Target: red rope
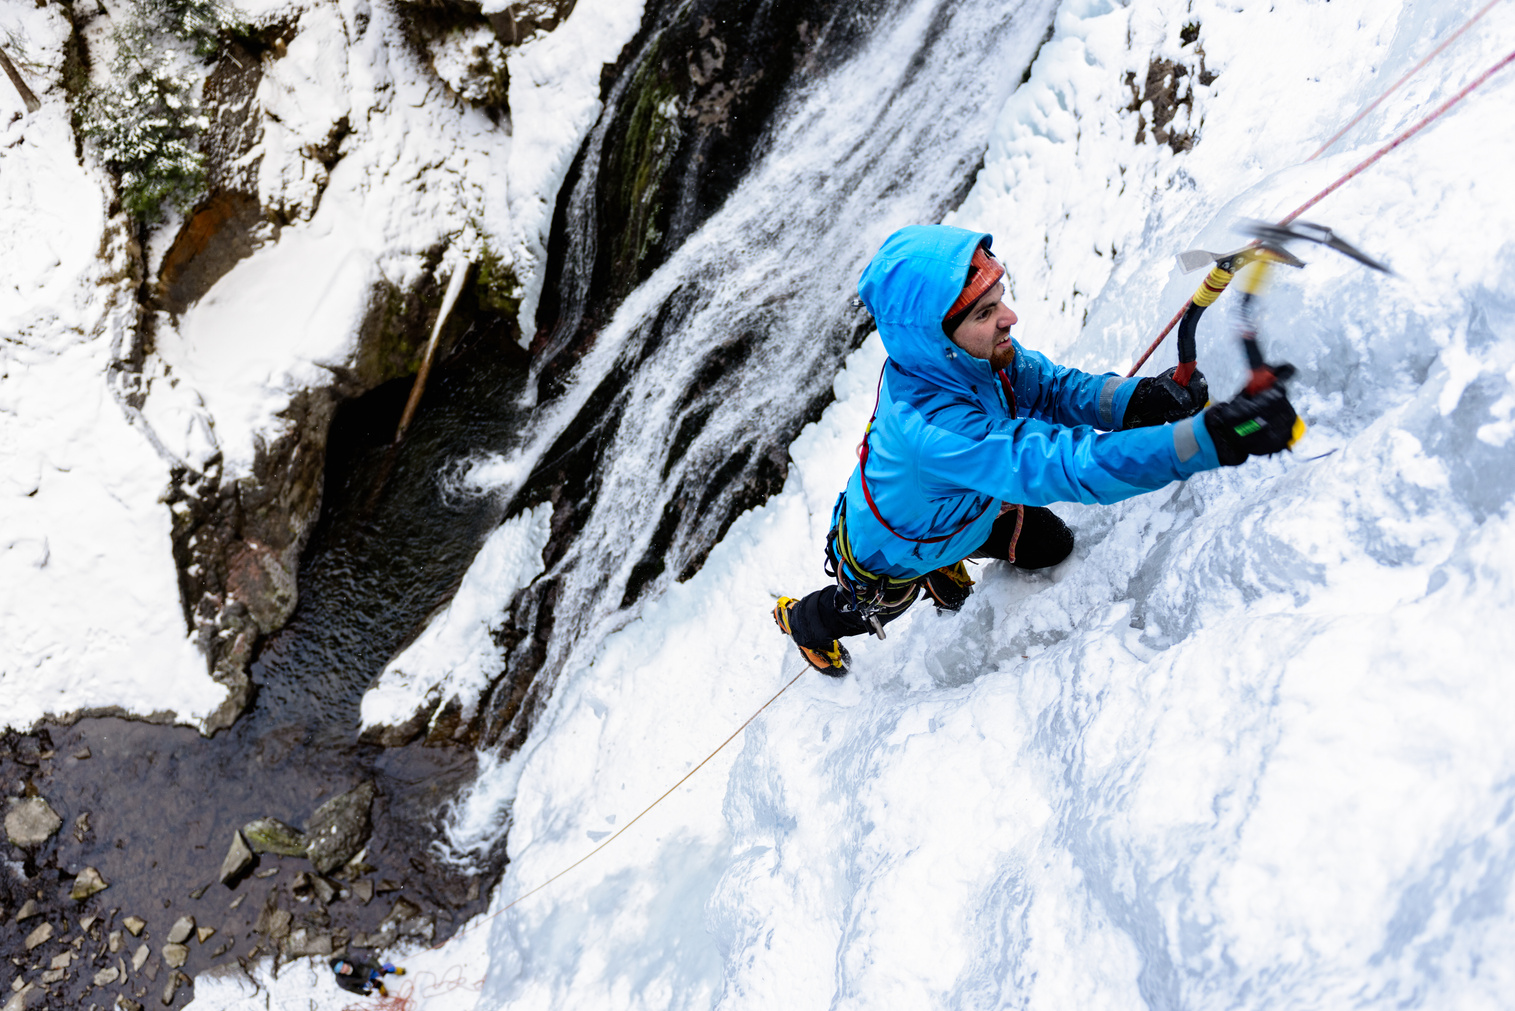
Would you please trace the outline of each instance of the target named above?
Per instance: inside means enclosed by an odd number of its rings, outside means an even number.
[[[1288,224],[1346,183],[1429,125],[1496,73],[1515,60],[1515,51],[1512,52],[1475,79],[1417,123],[1399,135],[1281,220],[1280,224]],[[1133,377],[1182,318],[1192,301],[1191,297],[1180,309],[1137,360],[1126,376]]]
[[[1515,51],[1512,52],[1487,70],[1417,123],[1390,142],[1281,220],[1280,224],[1288,224],[1351,179],[1408,140],[1442,115],[1497,72],[1515,60]]]
[[[1372,102],[1365,107],[1306,160],[1307,162],[1315,160],[1387,98],[1423,68],[1489,12],[1501,0],[1490,0],[1487,4],[1470,18]]]

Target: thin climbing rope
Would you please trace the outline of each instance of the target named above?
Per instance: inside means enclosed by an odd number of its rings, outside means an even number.
[[[466,930],[461,931],[444,941],[432,946],[434,950],[491,920],[533,895],[543,890],[591,858],[612,843],[661,802],[674,792],[718,754],[764,711],[776,701],[808,671],[808,666],[787,683],[739,726],[706,757],[623,826],[583,856],[539,885],[520,895],[507,904]]]
[[[1356,114],[1350,121],[1334,134],[1305,161],[1307,162],[1315,160],[1375,109],[1379,105],[1487,14],[1501,0],[1490,0],[1487,4],[1466,21],[1463,25],[1451,34],[1386,90]]]
[[[1515,60],[1515,50],[1506,56],[1472,81],[1432,112],[1325,188],[1281,220],[1280,224],[1288,224],[1346,183],[1436,120],[1491,77]],[[1192,297],[1184,303],[1125,375],[1133,377],[1182,318],[1192,301]]]

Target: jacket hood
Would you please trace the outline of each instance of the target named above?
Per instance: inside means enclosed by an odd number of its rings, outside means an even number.
[[[977,385],[993,378],[989,363],[972,357],[954,345],[943,332],[942,321],[966,283],[972,254],[981,243],[993,242],[990,234],[943,225],[918,225],[905,227],[891,235],[865,268],[859,284],[859,294],[873,316],[891,361],[900,369],[966,395]]]

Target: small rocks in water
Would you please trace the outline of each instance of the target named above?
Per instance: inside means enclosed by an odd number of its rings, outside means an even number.
[[[292,915],[289,911],[278,908],[270,904],[260,914],[254,928],[258,932],[275,941],[279,941],[288,936],[292,925]]]
[[[312,889],[317,899],[324,904],[330,905],[337,897],[337,889],[332,883],[323,877],[317,876],[312,879]]]
[[[40,980],[44,985],[58,982],[65,978],[66,974],[65,970],[59,969],[45,971],[40,977]]]
[[[88,933],[90,930],[99,919],[98,915],[89,915],[79,919],[79,925],[81,933]]]
[[[25,941],[25,949],[29,952],[53,937],[54,929],[50,923],[44,922],[30,932]]]
[[[254,876],[260,879],[265,879],[277,874],[280,868],[274,867],[258,870]]]
[[[182,967],[188,959],[189,950],[186,945],[179,943],[168,943],[162,948],[161,953],[165,964],[174,969]]]
[[[112,953],[118,953],[124,948],[124,940],[122,931],[117,930],[109,932],[107,944],[108,950]]]
[[[95,986],[105,986],[116,982],[119,976],[119,972],[116,967],[112,966],[100,970],[95,973],[93,980]]]
[[[390,912],[384,919],[383,923],[400,922],[413,919],[422,915],[422,909],[414,903],[404,898],[399,898],[394,904]]]
[[[16,922],[18,923],[32,917],[39,915],[39,907],[35,899],[28,898],[16,915]]]
[[[72,754],[74,758],[81,761],[90,759],[93,755],[90,749],[87,745]]]
[[[30,1011],[30,1009],[39,1007],[46,998],[48,992],[45,988],[28,982],[15,991],[4,1006],[3,1011]],[[22,982],[19,978],[15,982]]]
[[[200,926],[196,928],[196,936],[199,943],[202,944],[216,933],[216,929],[211,927]]]
[[[234,833],[234,838],[221,868],[219,878],[222,883],[229,885],[254,864],[255,856],[240,831]]]
[[[161,965],[157,959],[150,959],[147,964],[144,972],[149,982],[155,982]]]
[[[123,995],[118,995],[117,1000],[117,1007],[122,1011],[143,1011],[143,1005],[137,1001],[126,997]]]
[[[70,965],[74,957],[74,953],[70,951],[66,951],[52,957],[48,967],[55,970],[62,969],[67,969]]]
[[[241,834],[253,853],[270,853],[286,856],[305,856],[307,842],[305,834],[277,819],[264,817],[250,822],[243,826]]]
[[[180,944],[186,941],[195,928],[194,917],[186,915],[181,917],[174,923],[167,936],[167,942],[174,944]]]
[[[202,898],[209,886],[205,885],[200,887],[189,893],[189,898],[194,901],[197,901]]]
[[[365,879],[354,882],[352,889],[354,895],[365,905],[370,902],[374,895],[374,883],[370,880]]]
[[[145,926],[145,921],[135,916],[128,916],[122,921],[125,928],[134,937],[140,936]]]
[[[246,900],[246,892],[232,901],[228,907],[229,911],[235,911]]]
[[[328,875],[356,856],[368,840],[371,829],[370,810],[378,789],[370,782],[364,782],[352,790],[331,799],[320,806],[308,821],[306,854],[318,872]]]
[[[376,885],[376,893],[383,894],[394,892],[399,890],[403,887],[389,879],[383,879]]]
[[[211,955],[212,958],[219,958],[227,953],[234,946],[234,939],[228,939],[216,948]]]
[[[89,813],[86,812],[76,817],[72,833],[77,842],[84,843],[90,831],[89,818]]]
[[[76,901],[82,901],[99,892],[106,889],[110,886],[101,876],[98,870],[92,867],[87,867],[76,877],[69,896]]]
[[[184,974],[176,970],[170,976],[161,995],[162,1004],[167,1006],[172,1004],[177,990],[181,983],[189,983],[189,978]]]
[[[5,831],[11,843],[22,848],[36,847],[47,841],[62,826],[62,820],[42,797],[10,799],[4,822]]]
[[[150,954],[150,950],[148,945],[144,943],[135,952],[131,963],[133,972],[140,972],[143,966],[146,962]]]
[[[284,945],[284,952],[289,958],[315,955],[331,955],[333,950],[331,934],[302,926],[292,931]]]

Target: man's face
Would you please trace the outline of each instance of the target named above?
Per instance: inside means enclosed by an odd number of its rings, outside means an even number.
[[[1002,281],[994,286],[976,301],[964,320],[953,332],[952,339],[957,346],[974,358],[988,361],[996,371],[1009,365],[1015,355],[1009,329],[1017,320],[1015,313],[1003,303],[1004,285]]]
[[[348,975],[353,972],[353,968],[351,964],[344,961],[338,964],[337,970],[339,974]]]

